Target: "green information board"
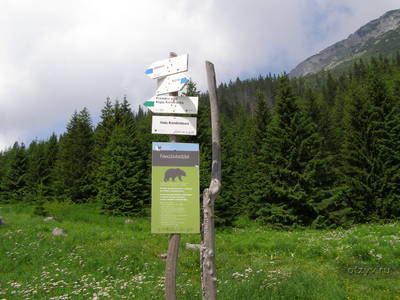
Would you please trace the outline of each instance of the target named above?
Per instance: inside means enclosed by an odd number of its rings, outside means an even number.
[[[152,147],[152,206],[151,229],[151,233],[200,233],[200,214],[199,191],[199,145],[187,143],[163,143],[153,142]]]

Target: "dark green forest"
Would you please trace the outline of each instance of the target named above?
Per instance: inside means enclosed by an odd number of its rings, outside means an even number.
[[[222,191],[215,204],[217,224],[230,226],[239,220],[254,219],[261,223],[282,227],[289,226],[311,226],[315,228],[342,226],[360,223],[398,219],[400,215],[400,54],[394,57],[379,57],[357,62],[345,72],[325,72],[305,78],[290,79],[284,74],[279,76],[271,75],[221,84],[218,88],[221,116],[222,160]],[[0,153],[0,203],[29,203],[35,205],[37,214],[45,214],[44,202],[98,203],[105,213],[117,215],[150,215],[151,141],[167,141],[167,136],[151,135],[151,115],[140,108],[133,110],[127,99],[110,101],[109,97],[105,102],[99,123],[95,126],[86,107],[73,113],[62,136],[52,135],[46,140],[34,140],[28,145],[16,142],[12,147]],[[200,143],[200,163],[201,191],[210,184],[211,136],[208,96],[198,92],[194,83],[190,83],[186,95],[199,95],[198,133],[196,137],[180,137],[179,141]]]

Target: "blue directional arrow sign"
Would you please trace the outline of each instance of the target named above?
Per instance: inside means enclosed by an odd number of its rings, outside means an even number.
[[[175,74],[159,79],[158,80],[158,87],[156,91],[156,96],[160,95],[181,91],[190,80],[190,76],[186,73],[177,73],[179,74]]]
[[[178,73],[188,71],[188,53],[183,55],[177,56],[169,59],[158,61],[153,63],[145,70],[145,74],[154,79]]]

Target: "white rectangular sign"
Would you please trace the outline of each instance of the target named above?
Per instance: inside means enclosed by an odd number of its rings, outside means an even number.
[[[146,69],[145,74],[154,79],[157,78],[178,73],[188,71],[188,54],[182,55],[156,62],[153,63]]]
[[[183,117],[161,116],[152,116],[152,133],[155,134],[181,135],[196,135],[197,117]]]
[[[198,110],[198,97],[178,96],[172,96],[163,95],[159,96],[152,97],[149,101],[144,102],[144,106],[154,113],[164,113],[187,114],[197,114]]]
[[[159,79],[158,80],[158,87],[156,91],[156,96],[169,93],[177,92],[183,89],[186,84],[190,81],[190,76],[186,73],[181,73],[172,75]]]

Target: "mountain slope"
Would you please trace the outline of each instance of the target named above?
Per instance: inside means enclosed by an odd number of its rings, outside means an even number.
[[[333,69],[345,63],[358,58],[379,54],[388,55],[396,53],[400,48],[400,9],[387,12],[379,18],[372,21],[363,26],[344,40],[338,42],[302,62],[289,73],[289,77],[298,77],[316,73],[320,71]]]

